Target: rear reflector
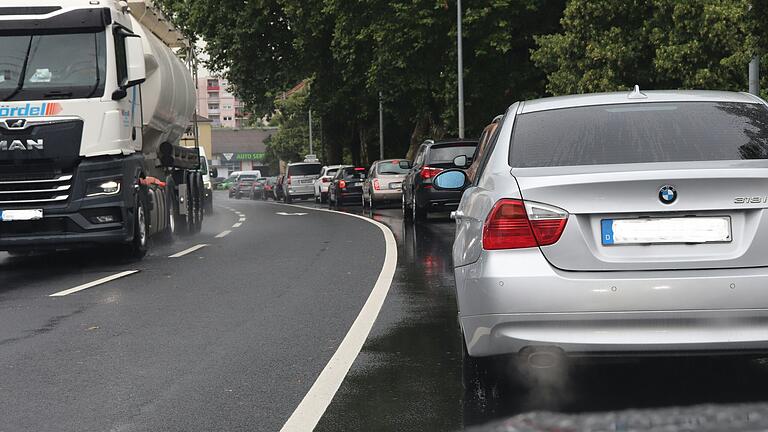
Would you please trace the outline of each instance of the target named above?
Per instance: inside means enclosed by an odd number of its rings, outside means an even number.
[[[483,249],[490,250],[516,249],[552,245],[559,240],[565,228],[568,218],[568,213],[561,209],[543,204],[511,199],[502,199],[496,203],[485,223],[483,231]]]

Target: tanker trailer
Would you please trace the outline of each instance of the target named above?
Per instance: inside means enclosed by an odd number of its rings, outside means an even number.
[[[4,0],[0,6],[0,250],[18,252],[109,245],[133,257],[145,256],[151,236],[171,238],[175,232],[198,232],[203,220],[202,177],[197,149],[180,148],[178,141],[191,124],[195,110],[195,92],[190,72],[172,51],[186,43],[149,1],[81,0],[38,1],[32,7],[27,0]]]

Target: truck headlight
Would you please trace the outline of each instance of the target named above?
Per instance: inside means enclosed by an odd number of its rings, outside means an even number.
[[[105,196],[110,196],[119,194],[121,190],[121,179],[102,180],[104,179],[88,182],[86,186],[86,197]]]

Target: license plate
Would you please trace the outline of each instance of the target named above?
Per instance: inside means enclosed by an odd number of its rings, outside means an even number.
[[[390,189],[401,189],[401,188],[402,183],[398,183],[400,182],[396,183],[390,183],[389,186]]]
[[[715,243],[732,242],[731,217],[689,217],[687,218],[653,218],[631,219],[606,219],[601,221],[602,244],[607,246],[616,245],[649,244]]]
[[[43,218],[43,209],[32,209],[30,210],[0,210],[0,221],[5,222],[18,221],[22,221],[39,220]]]
[[[308,180],[301,180],[301,183],[304,184],[310,184],[314,182],[315,181],[310,179]]]
[[[352,186],[358,187],[363,185],[363,183],[361,182],[356,182],[352,184],[354,185]]]

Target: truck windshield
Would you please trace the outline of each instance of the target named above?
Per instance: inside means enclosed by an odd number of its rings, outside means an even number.
[[[7,36],[0,37],[0,100],[7,101],[98,97],[103,96],[106,72],[106,42],[105,31],[95,33]]]

